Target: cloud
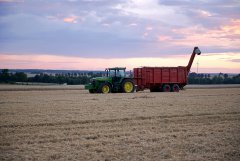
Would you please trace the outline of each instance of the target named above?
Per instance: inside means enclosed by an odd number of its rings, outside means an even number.
[[[3,68],[18,69],[18,68],[25,69],[54,69],[89,70],[103,70],[107,67],[124,66],[129,70],[131,70],[135,67],[146,66],[186,66],[188,62],[190,57],[190,53],[181,56],[177,55],[173,55],[169,57],[147,57],[137,58],[139,57],[131,58],[111,58],[107,59],[99,58],[84,58],[77,56],[62,56],[56,55],[40,54],[34,55],[22,53],[21,55],[7,54],[0,54],[0,59],[1,61],[0,68],[5,69]],[[239,73],[239,62],[232,62],[228,60],[240,60],[240,53],[230,53],[230,57],[228,53],[213,54],[207,53],[210,56],[197,56],[194,61],[192,67],[191,71],[196,73],[197,69],[197,61],[198,63],[198,72],[212,72]],[[175,62],[177,58],[177,63]]]
[[[164,41],[162,42],[167,41],[171,41],[173,39],[169,36],[161,35],[159,35],[158,39],[160,42]]]
[[[77,22],[82,21],[85,19],[79,16],[73,15],[71,15],[71,16],[63,18],[63,21],[69,23],[79,23]]]
[[[117,5],[114,8],[119,10],[121,14],[128,16],[132,16],[137,18],[144,19],[152,21],[159,21],[166,24],[177,25],[182,25],[174,21],[169,21],[169,19],[181,19],[182,22],[187,23],[188,23],[188,17],[180,13],[176,13],[175,11],[175,7],[169,7],[159,4],[157,0],[150,0],[146,1],[138,0],[131,0]]]
[[[184,0],[180,2],[177,0],[159,0],[159,4],[161,4],[167,6],[175,7],[177,11],[175,11],[185,15],[186,15],[190,18],[192,23],[198,24],[208,28],[214,28],[219,25],[221,25],[225,23],[227,23],[232,19],[239,19],[240,17],[240,12],[239,7],[240,9],[240,3],[239,1],[231,0],[228,1],[222,0],[200,1],[202,0],[192,1]]]
[[[24,2],[24,0],[0,0],[0,3],[19,3]]]
[[[136,27],[134,26],[138,26],[138,24],[134,23],[130,23],[129,26]]]
[[[222,26],[219,27],[215,29],[209,29],[199,26],[195,26],[182,29],[176,29],[173,31],[177,34],[183,35],[186,36],[182,39],[176,40],[171,40],[171,42],[176,44],[179,45],[187,45],[191,46],[193,42],[194,43],[197,43],[201,46],[210,47],[214,46],[218,46],[218,48],[225,48],[229,50],[238,48],[240,45],[240,31],[239,29],[240,25],[239,20],[232,20],[229,24]]]
[[[1,3],[0,8],[0,52],[16,54],[26,53],[35,55],[45,53],[50,55],[71,56],[79,56],[85,58],[124,58],[147,57],[167,57],[171,55],[190,53],[194,46],[199,46],[204,52],[236,52],[240,51],[239,29],[240,13],[240,6],[238,1],[225,1],[221,0],[205,1],[200,0],[196,1],[189,1],[163,0],[151,0],[147,1],[137,0],[123,1],[125,0],[61,0],[57,2],[48,0],[34,1],[28,0],[24,0],[24,3],[16,3],[12,0],[11,3]]]
[[[147,29],[145,30],[149,31],[153,30],[153,27],[149,26],[145,28]]]
[[[229,61],[233,62],[240,63],[240,59],[232,59]]]
[[[141,66],[158,65],[162,64],[163,65],[169,65],[173,64],[172,58],[123,58],[119,59],[113,58],[109,59],[93,58],[71,57],[67,56],[59,56],[42,54],[34,55],[23,54],[21,55],[16,55],[0,54],[0,57],[2,61],[1,65],[0,63],[0,68],[22,68],[27,69],[31,68],[38,69],[38,68],[43,69],[74,69],[79,70],[77,69],[86,70],[99,70],[99,69],[103,70],[106,66],[106,64],[111,67],[118,66],[125,66],[130,70],[134,69],[132,68],[134,67]],[[178,62],[183,64],[185,63],[184,59],[182,59]]]

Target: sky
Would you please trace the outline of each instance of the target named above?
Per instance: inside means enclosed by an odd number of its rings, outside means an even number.
[[[194,47],[198,46],[202,52],[201,56],[196,56],[191,71],[215,73],[219,72],[230,73],[240,73],[240,0],[125,0],[0,0],[0,68],[17,69],[49,69],[84,70],[103,70],[108,67],[126,67],[131,71],[134,67],[149,66],[186,66]]]

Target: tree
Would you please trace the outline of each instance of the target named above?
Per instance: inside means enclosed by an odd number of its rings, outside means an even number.
[[[197,76],[198,75],[194,72],[193,72],[189,74],[189,77],[192,78],[196,78]]]
[[[240,74],[237,75],[232,78],[234,84],[240,84]]]
[[[0,82],[8,83],[10,81],[10,77],[9,70],[7,69],[2,69],[1,73],[0,74]]]
[[[15,75],[15,81],[22,82],[26,82],[27,80],[27,75],[23,72],[16,72]]]
[[[223,79],[222,77],[218,76],[214,76],[212,79],[212,83],[215,84],[222,84],[224,80]]]
[[[222,75],[224,74],[220,72],[218,75],[218,77],[224,76]]]
[[[228,74],[225,74],[223,75],[225,80],[226,79],[228,78]]]

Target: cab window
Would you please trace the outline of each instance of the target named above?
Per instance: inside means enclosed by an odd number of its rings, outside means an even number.
[[[117,70],[116,72],[116,76],[119,77],[124,77],[125,75],[125,74],[124,70]]]
[[[109,70],[109,77],[114,77],[115,75],[115,70]]]

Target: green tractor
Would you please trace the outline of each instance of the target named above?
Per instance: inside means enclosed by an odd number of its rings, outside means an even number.
[[[131,93],[135,91],[135,86],[134,79],[132,78],[126,77],[126,68],[114,67],[116,68],[108,68],[105,70],[107,76],[105,77],[99,77],[93,78],[91,79],[89,84],[85,85],[85,89],[89,90],[90,93],[113,93],[121,93],[119,92],[127,93]]]

